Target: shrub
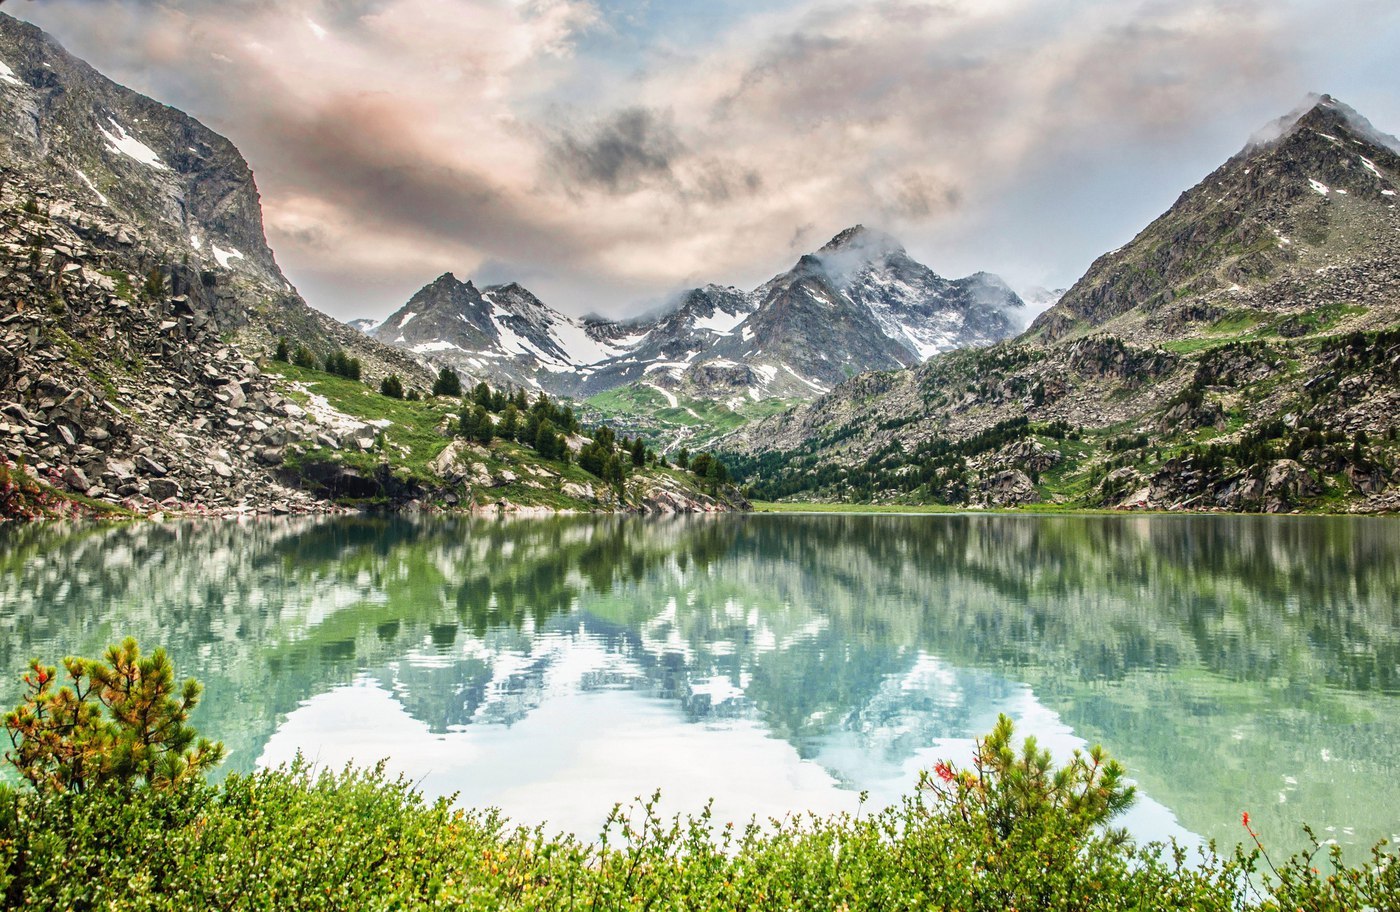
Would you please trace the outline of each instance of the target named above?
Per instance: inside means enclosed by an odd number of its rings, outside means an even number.
[[[1136,847],[1098,829],[1133,797],[1117,766],[1097,749],[1072,759],[1067,770],[1054,771],[1033,742],[1014,752],[1009,721],[1002,719],[965,772],[941,762],[926,788],[884,811],[718,825],[708,809],[695,816],[664,818],[655,797],[628,812],[615,808],[596,843],[507,825],[497,813],[455,810],[449,797],[428,803],[407,779],[387,776],[383,767],[315,773],[300,756],[288,767],[230,776],[217,787],[191,780],[184,788],[70,792],[0,788],[0,905],[7,909],[495,909],[694,910],[722,909],[1035,910],[1308,910],[1391,909],[1400,886],[1400,862],[1378,848],[1367,863],[1348,868],[1334,852],[1331,870],[1323,875],[1306,854],[1260,873],[1262,848],[1190,860],[1183,848]]]
[[[402,382],[396,374],[390,374],[381,381],[380,390],[381,394],[387,397],[398,399],[404,399],[404,391]]]
[[[37,790],[80,791],[102,786],[167,788],[201,777],[223,760],[224,746],[199,737],[187,723],[190,712],[198,705],[202,688],[192,677],[176,688],[173,665],[162,648],[143,658],[135,639],[128,638],[119,646],[110,646],[102,661],[70,657],[63,662],[70,684],[57,687],[57,669],[33,659],[30,672],[24,676],[25,691],[22,703],[3,718],[13,749],[5,756]]]

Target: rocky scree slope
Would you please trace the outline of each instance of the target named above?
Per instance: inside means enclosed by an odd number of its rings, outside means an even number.
[[[990,348],[942,355],[913,370],[860,376],[809,404],[745,429],[725,443],[758,495],[1008,505],[1046,501],[1085,506],[1283,511],[1298,509],[1394,510],[1400,503],[1400,450],[1394,440],[1400,415],[1400,222],[1396,209],[1400,146],[1335,99],[1319,95],[1190,190],[1130,243],[1103,257],[1023,337]]]
[[[370,333],[375,337],[494,384],[514,383],[562,395],[591,396],[626,386],[654,389],[673,407],[677,397],[738,403],[776,398],[808,399],[863,371],[915,365],[937,351],[995,342],[1012,334],[1019,323],[1020,299],[996,277],[983,273],[950,282],[913,260],[892,237],[858,226],[840,233],[817,252],[803,256],[794,267],[750,293],[714,284],[686,291],[661,315],[621,322],[565,317],[516,284],[479,289],[448,274],[437,278]]]
[[[368,414],[341,411],[313,387],[334,378],[311,370],[296,376],[288,365],[270,371],[264,359],[281,335],[322,357],[339,349],[359,360],[368,382],[396,372],[407,386],[427,389],[433,377],[409,354],[381,345],[308,307],[284,279],[265,240],[252,172],[232,144],[187,116],[109,81],[30,25],[0,14],[0,433],[4,459],[72,497],[143,512],[162,510],[228,513],[322,509],[334,493],[323,476],[348,473],[347,458],[377,452],[374,476],[396,480],[394,439],[409,432]],[[394,489],[411,498],[452,489],[451,479],[432,477]],[[411,440],[424,460],[450,445],[450,426],[429,438]],[[312,481],[316,495],[297,488]]]

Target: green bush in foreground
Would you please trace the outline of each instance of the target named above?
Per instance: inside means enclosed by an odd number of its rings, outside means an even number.
[[[1378,847],[1368,864],[1346,868],[1335,854],[1327,874],[1317,873],[1309,856],[1258,873],[1263,847],[1224,858],[1188,859],[1182,849],[1140,848],[1101,827],[1133,797],[1116,766],[1095,749],[1056,772],[1032,742],[1014,753],[1009,720],[1002,719],[966,771],[941,763],[912,797],[888,810],[735,825],[717,823],[708,810],[694,817],[659,817],[656,797],[627,814],[615,808],[598,842],[547,836],[542,828],[513,828],[494,812],[461,811],[447,798],[428,803],[408,781],[375,769],[315,773],[303,759],[281,769],[230,777],[216,787],[192,777],[171,788],[0,789],[0,907],[8,909],[276,910],[505,909],[876,909],[880,910],[1393,909],[1400,889],[1399,865]]]

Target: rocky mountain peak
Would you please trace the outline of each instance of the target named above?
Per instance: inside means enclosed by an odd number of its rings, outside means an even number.
[[[1245,154],[1276,146],[1285,140],[1300,133],[1307,132],[1334,137],[1346,136],[1400,154],[1400,139],[1381,131],[1355,109],[1329,95],[1315,93],[1308,96],[1303,103],[1288,114],[1273,121],[1254,134],[1244,150]]]
[[[905,252],[903,247],[897,239],[885,232],[858,224],[840,232],[816,251],[819,256],[851,251],[866,254],[872,259],[888,253]]]
[[[425,288],[432,288],[436,289],[447,288],[453,288],[463,284],[458,280],[453,272],[447,271],[428,284]]]
[[[1108,328],[1140,342],[1175,340],[1185,333],[1203,332],[1233,313],[1240,320],[1265,322],[1308,301],[1334,298],[1333,286],[1345,282],[1357,300],[1365,289],[1379,289],[1392,282],[1399,250],[1396,198],[1400,176],[1400,141],[1380,132],[1355,110],[1329,96],[1320,95],[1256,133],[1247,146],[1179,198],[1173,206],[1126,245],[1099,258],[1056,306],[1042,314],[1031,327],[1051,339]]]

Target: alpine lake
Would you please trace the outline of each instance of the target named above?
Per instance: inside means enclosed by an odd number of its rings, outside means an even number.
[[[94,525],[32,524],[0,529],[0,703],[14,705],[28,659],[97,654],[126,635],[170,651],[180,676],[195,675],[207,688],[194,725],[230,748],[224,769],[245,771],[305,756],[323,768],[385,760],[431,795],[454,794],[462,806],[498,806],[511,820],[594,836],[612,807],[660,790],[666,813],[699,811],[710,798],[720,821],[848,810],[897,802],[939,758],[963,764],[1001,712],[1063,759],[1074,748],[1101,742],[1139,784],[1139,802],[1121,821],[1136,837],[1232,846],[1246,837],[1239,815],[1246,810],[1271,853],[1304,847],[1303,823],[1356,859],[1376,840],[1400,836],[1400,520],[1338,517],[753,514],[658,518],[599,516],[505,519],[352,516]]]

